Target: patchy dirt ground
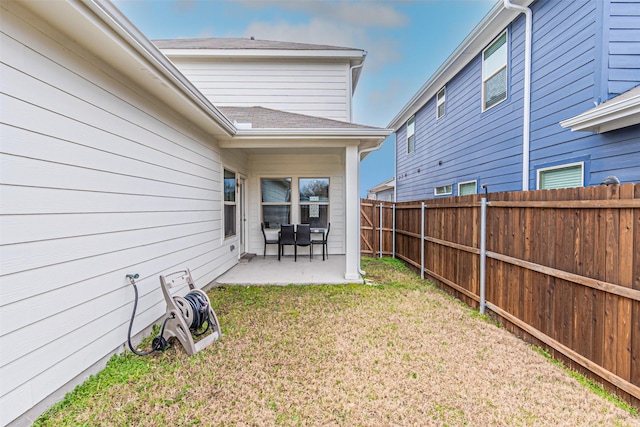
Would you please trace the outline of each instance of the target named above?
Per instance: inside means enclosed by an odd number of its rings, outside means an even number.
[[[280,425],[329,426],[640,426],[640,419],[593,393],[524,342],[479,317],[477,313],[405,272],[401,272],[373,260],[366,268],[371,286],[256,287],[229,287],[209,292],[226,336],[195,356],[188,358],[178,343],[160,355],[140,359],[132,355],[108,369],[119,371],[126,379],[101,389],[99,385],[44,421],[43,425],[188,425],[267,426]]]

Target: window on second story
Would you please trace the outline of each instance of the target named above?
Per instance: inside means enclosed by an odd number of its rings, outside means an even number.
[[[415,116],[412,116],[407,122],[407,154],[408,154],[412,153],[415,149]]]
[[[507,98],[507,83],[508,79],[507,70],[507,32],[505,31],[487,48],[483,51],[482,58],[482,77],[483,111],[488,109],[503,101]]]
[[[437,118],[438,119],[444,116],[446,112],[446,87],[443,87],[437,94],[437,110],[436,114]]]

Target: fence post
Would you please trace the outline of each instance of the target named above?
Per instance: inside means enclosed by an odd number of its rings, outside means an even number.
[[[383,203],[380,203],[379,207],[380,209],[380,214],[379,223],[380,227],[379,232],[379,246],[380,244],[379,251],[379,258],[383,258]]]
[[[395,202],[392,206],[393,223],[392,226],[392,257],[395,258],[396,246],[396,207]]]
[[[425,202],[422,202],[421,207],[421,237],[420,241],[421,251],[421,278],[424,279],[424,248],[425,228],[424,224],[425,218]]]
[[[480,293],[479,310],[481,314],[485,314],[486,300],[486,225],[487,203],[487,198],[482,196],[481,201],[480,226]]]

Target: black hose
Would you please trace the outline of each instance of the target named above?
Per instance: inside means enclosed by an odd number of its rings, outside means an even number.
[[[203,296],[196,292],[191,292],[186,295],[185,298],[189,303],[192,309],[194,315],[190,326],[189,327],[193,332],[195,336],[200,336],[208,331],[211,323],[210,320],[210,313],[208,301]],[[198,330],[202,328],[206,321],[207,325],[203,332],[197,333]]]
[[[135,294],[134,304],[131,318],[128,331],[128,345],[132,352],[139,356],[145,356],[150,354],[156,351],[161,351],[165,350],[167,346],[167,341],[163,337],[165,326],[170,317],[167,317],[164,321],[162,325],[160,333],[152,342],[152,346],[151,350],[144,352],[140,352],[136,350],[132,344],[131,339],[131,333],[137,307],[138,299],[138,292],[137,287],[133,281],[132,283]]]

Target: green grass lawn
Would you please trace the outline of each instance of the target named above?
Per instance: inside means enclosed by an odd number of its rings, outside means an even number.
[[[401,425],[518,425],[625,426],[640,425],[636,412],[592,391],[542,354],[410,272],[402,263],[392,259],[363,259],[363,268],[368,272],[365,285],[289,286],[224,286],[208,292],[223,329],[223,338],[190,358],[177,341],[166,351],[141,358],[129,352],[111,358],[106,368],[73,391],[36,421],[35,425],[170,426],[206,425],[243,426],[301,425],[378,426]]]

